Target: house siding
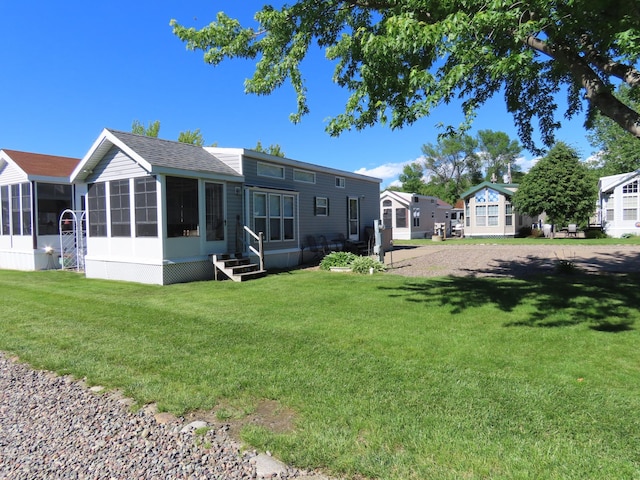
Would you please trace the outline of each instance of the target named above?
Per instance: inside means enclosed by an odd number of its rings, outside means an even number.
[[[372,178],[359,177],[348,172],[332,171],[309,164],[296,163],[291,165],[284,162],[278,163],[277,159],[271,160],[257,159],[245,155],[243,163],[246,184],[258,188],[279,190],[286,192],[296,193],[298,197],[298,219],[299,231],[296,241],[290,245],[304,248],[307,236],[323,235],[330,240],[340,234],[347,236],[348,228],[348,198],[358,198],[359,204],[360,227],[359,238],[364,240],[364,227],[373,227],[373,222],[380,217],[379,202],[379,181]],[[284,167],[284,178],[280,179],[261,176],[257,173],[258,163],[271,163]],[[316,215],[315,206],[316,197],[324,197],[328,199],[328,215],[324,216]],[[302,182],[294,180],[294,170],[298,170],[315,173],[315,183]],[[336,187],[336,177],[344,178],[345,184],[344,188]],[[279,248],[285,248],[289,245],[281,244]],[[274,245],[269,245],[265,248],[272,249]]]
[[[507,199],[518,189],[516,184],[496,184],[485,182],[464,193],[465,211],[464,236],[473,237],[513,237],[519,234],[521,228],[537,222],[537,218],[522,215],[512,209],[511,217],[511,226],[506,223],[506,211]],[[490,205],[497,205],[497,223],[493,225],[488,225],[488,219],[491,215],[487,208],[483,222],[479,222],[476,207],[486,207]],[[494,198],[487,198],[482,202],[476,202],[478,194],[490,195]]]
[[[0,185],[10,185],[14,184],[21,183],[28,181],[28,177],[25,172],[16,166],[12,164],[7,164],[5,168],[0,171]]]
[[[619,238],[625,235],[640,235],[640,171],[599,178],[599,199],[600,221],[606,234],[612,237]]]
[[[125,153],[118,148],[113,146],[94,168],[92,173],[86,179],[87,183],[94,183],[120,179],[140,177],[149,174],[141,166]]]
[[[417,195],[404,192],[398,192],[388,191],[381,194],[380,201],[380,215],[383,219],[385,209],[391,209],[391,221],[389,226],[385,222],[385,227],[393,229],[392,234],[393,239],[414,239],[431,237],[435,232],[435,223],[446,223],[448,235],[449,215],[451,208],[448,204],[440,203],[438,198],[431,196]],[[404,209],[406,216],[406,227],[398,227],[398,209]],[[388,206],[384,205],[386,201],[390,201],[392,205]],[[419,224],[414,226],[414,219]],[[414,201],[417,197],[418,201]]]

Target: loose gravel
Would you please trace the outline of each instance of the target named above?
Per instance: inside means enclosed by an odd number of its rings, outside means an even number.
[[[538,245],[480,244],[456,244],[454,240],[449,240],[446,245],[435,243],[431,245],[416,247],[398,247],[396,251],[386,253],[385,258],[389,273],[410,277],[460,276],[510,278],[521,278],[543,273],[553,273],[560,261],[572,262],[577,272],[593,274],[604,273],[627,273],[640,271],[640,245],[584,245],[580,244]]]
[[[22,480],[47,479],[183,479],[326,478],[315,474],[290,468],[274,460],[269,471],[259,471],[265,455],[252,450],[243,451],[241,444],[229,436],[229,427],[224,425],[211,428],[204,422],[193,422],[186,425],[178,419],[155,414],[150,408],[133,413],[130,408],[131,402],[115,394],[88,389],[83,383],[66,376],[57,376],[49,372],[35,370],[0,353],[0,479]]]

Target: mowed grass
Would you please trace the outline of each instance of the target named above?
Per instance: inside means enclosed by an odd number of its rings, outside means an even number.
[[[320,467],[347,478],[409,479],[544,478],[589,479],[640,478],[640,349],[639,276],[554,275],[523,280],[448,277],[419,279],[382,274],[360,276],[317,271],[297,271],[278,274],[247,283],[203,282],[162,287],[93,280],[66,271],[24,272],[0,271],[0,350],[15,354],[35,367],[49,369],[123,391],[141,404],[156,402],[160,409],[180,414],[191,410],[209,409],[222,403],[236,412],[249,412],[263,399],[273,400],[296,413],[295,429],[282,433],[255,426],[243,429],[242,440],[300,467]]]

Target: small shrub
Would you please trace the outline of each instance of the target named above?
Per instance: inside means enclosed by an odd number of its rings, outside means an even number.
[[[558,257],[556,253],[556,269],[558,273],[563,274],[571,274],[576,273],[577,269],[575,262],[571,259]]]
[[[372,267],[374,272],[380,272],[385,270],[386,266],[378,260],[371,257],[357,256],[351,264],[352,271],[356,273],[365,274],[369,274]]]
[[[323,258],[320,264],[320,269],[325,270],[330,270],[331,267],[350,267],[352,263],[357,257],[354,253],[341,251],[343,252],[332,252]]]
[[[386,270],[386,266],[378,260],[371,257],[363,256],[359,256],[350,252],[332,252],[324,257],[320,264],[320,269],[325,270],[329,270],[333,267],[347,267],[352,269],[354,273],[368,274],[373,267],[374,272],[380,272]]]
[[[517,236],[520,238],[524,238],[531,237],[534,231],[530,226],[524,226],[520,228],[520,229]]]
[[[635,235],[631,233],[626,233],[621,235],[621,238],[628,239],[633,238],[637,235]]]
[[[599,229],[588,229],[586,230],[585,231],[585,238],[588,239],[595,239],[608,238],[608,235],[603,231]]]

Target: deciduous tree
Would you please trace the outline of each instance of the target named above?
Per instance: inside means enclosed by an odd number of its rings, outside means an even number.
[[[204,140],[199,128],[193,131],[189,130],[180,132],[178,138],[179,142],[191,144],[199,146],[204,146]]]
[[[512,203],[516,211],[533,216],[545,212],[551,224],[561,224],[573,223],[586,224],[589,218],[595,211],[597,192],[597,180],[589,169],[581,163],[577,152],[566,144],[559,142],[549,151],[547,155],[539,160],[523,178],[512,198]]]
[[[152,137],[157,138],[159,133],[160,127],[160,121],[157,120],[149,123],[148,127],[144,127],[142,123],[135,119],[132,124],[132,133]]]
[[[255,151],[265,153],[272,155],[282,157],[286,157],[284,152],[279,144],[272,144],[267,147],[263,147],[259,140],[254,148]]]
[[[587,121],[598,110],[636,137],[640,137],[640,114],[612,94],[614,82],[624,82],[633,90],[640,89],[640,72],[637,67],[640,51],[640,3],[635,0],[575,0],[567,1],[473,0],[463,1],[421,0],[297,0],[278,9],[266,4],[255,15],[256,25],[246,26],[221,12],[211,24],[199,30],[171,21],[174,33],[192,50],[202,50],[207,63],[215,66],[226,58],[257,59],[254,75],[244,83],[246,92],[268,95],[288,80],[297,93],[297,111],[291,116],[294,122],[308,112],[306,84],[301,69],[302,61],[315,43],[336,66],[333,80],[351,93],[345,108],[329,122],[327,129],[333,136],[349,128],[361,129],[382,121],[392,128],[400,128],[430,114],[436,106],[460,98],[466,121],[471,121],[478,107],[496,94],[502,95],[518,129],[520,139],[526,148],[536,151],[533,132],[537,120],[542,141],[547,147],[554,144],[554,132],[560,124],[555,95],[563,91],[567,97],[566,117],[571,117],[582,111],[586,101]]]
[[[485,166],[485,179],[488,180],[495,178],[497,182],[503,182],[505,177],[509,177],[508,182],[511,182],[511,171],[516,168],[515,164],[515,160],[522,150],[522,148],[516,140],[511,140],[505,132],[488,130],[480,130],[478,133],[479,149],[481,158]]]
[[[482,179],[480,158],[477,153],[478,143],[476,139],[466,134],[440,137],[436,144],[424,144],[422,150],[424,157],[424,165],[426,176],[430,178],[428,185],[439,187],[443,191],[440,197],[452,205],[459,198],[459,194],[472,184],[477,183]]]
[[[402,183],[401,191],[411,193],[422,194],[425,187],[425,183],[423,179],[424,171],[423,165],[419,162],[415,162],[404,166],[403,171],[398,177],[398,180]]]

